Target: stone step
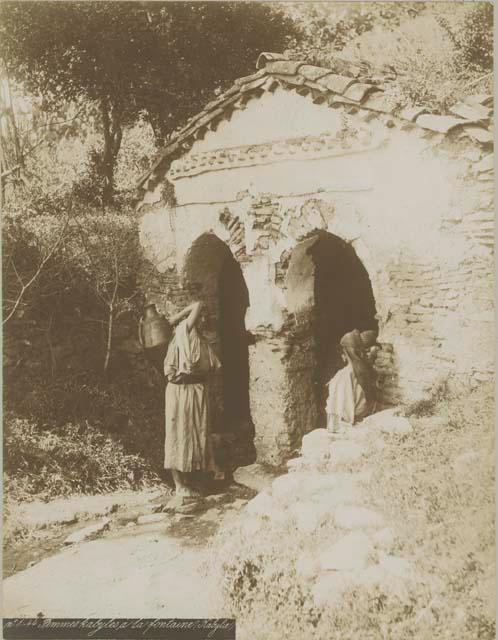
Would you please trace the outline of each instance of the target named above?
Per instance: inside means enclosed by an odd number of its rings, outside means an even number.
[[[141,525],[159,522],[166,520],[168,517],[166,513],[154,513],[156,514],[142,515],[137,518],[137,524]]]
[[[84,541],[94,536],[103,532],[109,528],[110,524],[110,518],[105,518],[95,524],[88,526],[73,533],[64,540],[64,544],[67,545],[76,544]]]
[[[249,488],[259,492],[270,486],[275,479],[283,474],[285,472],[257,463],[255,463],[244,467],[240,467],[235,470],[233,477],[236,482]]]

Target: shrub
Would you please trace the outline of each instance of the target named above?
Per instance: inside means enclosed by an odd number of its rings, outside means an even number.
[[[310,63],[333,68],[338,62],[337,58],[348,59],[365,68],[370,68],[371,75],[382,77],[396,75],[396,81],[385,83],[385,89],[399,106],[421,105],[442,113],[470,93],[492,92],[493,40],[493,5],[487,2],[467,3],[412,3],[404,2],[395,7],[396,3],[310,3],[309,7],[289,9],[304,23],[306,36],[290,53],[292,57],[309,59]]]
[[[76,493],[102,493],[115,490],[144,488],[157,481],[157,477],[146,460],[140,456],[126,453],[123,446],[89,424],[65,424],[58,428],[43,428],[28,420],[6,415],[4,419],[4,458],[5,492],[11,500],[28,500],[34,497],[44,500]]]
[[[362,35],[347,45],[342,52],[343,56],[356,60],[365,60],[377,67],[393,66],[397,74],[396,81],[387,86],[387,91],[402,105],[421,105],[433,108],[437,112],[445,112],[454,104],[470,93],[492,92],[492,8],[485,1],[474,6],[434,7],[411,20],[405,22],[395,29],[378,27]]]
[[[449,384],[449,380],[446,379],[435,385],[428,397],[415,401],[407,406],[404,411],[405,415],[409,417],[426,417],[435,415],[442,403],[450,397]]]

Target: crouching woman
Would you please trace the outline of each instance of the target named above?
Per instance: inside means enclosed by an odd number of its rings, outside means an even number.
[[[327,428],[331,431],[339,431],[348,425],[353,425],[372,413],[375,403],[375,376],[371,366],[364,356],[364,349],[359,330],[354,330],[342,336],[340,343],[342,359],[346,366],[338,371],[328,384],[328,397],[326,406],[327,420]]]
[[[192,473],[196,471],[215,471],[215,466],[211,440],[209,406],[207,383],[209,374],[222,366],[211,347],[197,328],[203,321],[202,302],[195,302],[170,319],[171,324],[177,324],[164,361],[164,372],[168,383],[165,392],[165,447],[164,468],[171,469],[175,485],[177,495],[190,496],[200,495],[192,486]]]

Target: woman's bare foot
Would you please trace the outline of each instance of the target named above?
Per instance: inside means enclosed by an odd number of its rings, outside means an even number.
[[[175,484],[175,495],[183,497],[201,497],[201,493],[189,485],[186,480],[186,477],[188,474],[180,472],[176,470],[172,470],[172,473]]]
[[[198,491],[192,488],[185,486],[180,486],[182,487],[177,487],[175,493],[176,496],[185,497],[189,497],[194,498],[201,497],[201,493]]]

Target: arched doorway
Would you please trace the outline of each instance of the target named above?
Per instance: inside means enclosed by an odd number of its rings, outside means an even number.
[[[249,296],[240,265],[233,256],[228,246],[215,235],[207,233],[199,237],[192,245],[188,253],[183,274],[184,286],[190,297],[200,299],[205,303],[207,320],[205,330],[206,336],[218,354],[223,365],[219,375],[213,377],[210,384],[210,398],[212,410],[212,430],[216,435],[215,444],[225,466],[232,467],[239,466],[241,459],[245,462],[252,456],[251,447],[254,434],[249,405],[249,370],[248,343],[244,320],[249,301]]]
[[[316,231],[296,246],[291,255],[286,281],[287,295],[290,310],[300,317],[301,326],[312,335],[308,343],[313,351],[311,360],[310,381],[314,399],[318,424],[313,426],[325,426],[326,384],[342,365],[338,344],[343,334],[354,329],[364,330],[378,328],[375,303],[371,282],[367,272],[351,245],[340,238],[325,231]]]

